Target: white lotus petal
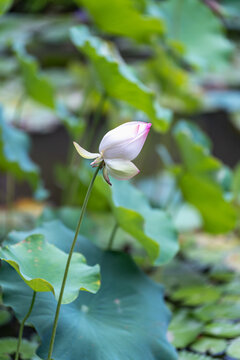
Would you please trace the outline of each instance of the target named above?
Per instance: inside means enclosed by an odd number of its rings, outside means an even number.
[[[99,151],[103,154],[103,159],[117,159],[132,160],[137,157],[141,150],[143,146],[151,126],[151,123],[139,122],[135,121],[126,123],[108,132],[103,138],[101,142],[99,147]]]
[[[106,166],[108,171],[110,175],[119,180],[127,180],[133,177],[139,173],[140,171],[131,161],[125,160],[116,159],[112,159],[110,160],[105,160]]]
[[[81,156],[86,159],[94,159],[100,156],[100,154],[98,153],[93,153],[89,152],[83,148],[78,144],[75,142],[73,142],[74,145],[76,149],[80,156]]]
[[[121,125],[106,133],[101,142],[99,146],[99,148],[100,152],[104,151],[110,147],[114,146],[124,141],[128,141],[132,139],[137,135],[139,128],[139,122],[134,121],[132,122],[128,122]]]

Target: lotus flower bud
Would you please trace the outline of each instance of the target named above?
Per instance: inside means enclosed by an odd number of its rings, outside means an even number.
[[[140,122],[138,121],[134,121],[125,123],[106,133],[99,145],[99,153],[91,153],[82,148],[81,146],[74,142],[74,145],[79,154],[84,158],[89,159],[96,159],[90,164],[94,167],[98,165],[103,162],[103,175],[107,183],[111,185],[109,175],[110,175],[119,180],[126,180],[131,178],[139,173],[138,169],[131,161],[137,157],[141,150],[144,144],[151,126],[151,123]]]

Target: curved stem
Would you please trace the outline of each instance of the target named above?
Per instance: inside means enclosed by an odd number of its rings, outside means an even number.
[[[104,104],[106,99],[106,95],[104,94],[102,94],[96,109],[92,123],[92,125],[90,130],[90,134],[88,136],[88,145],[90,148],[94,139],[94,136],[96,132],[99,121],[102,115],[102,112]]]
[[[14,124],[18,124],[20,120],[23,108],[24,103],[26,98],[26,94],[24,92],[20,97],[17,103],[14,114],[13,118],[13,122]]]
[[[108,245],[107,250],[111,250],[112,248],[113,242],[118,228],[118,224],[116,223],[114,226],[114,227],[110,236],[109,242]]]
[[[87,205],[91,192],[93,185],[98,173],[102,166],[102,162],[97,168],[89,185],[84,201],[81,211],[78,223],[73,241],[71,247],[68,257],[66,265],[62,283],[59,297],[58,301],[54,320],[52,333],[50,343],[48,355],[48,360],[51,360],[53,349],[55,338],[57,326],[60,310],[62,299],[64,291],[67,278],[73,251],[76,243],[82,221]]]
[[[20,326],[19,333],[17,348],[15,356],[15,360],[17,360],[19,359],[19,355],[20,349],[22,338],[24,326],[26,321],[30,315],[32,311],[35,301],[36,296],[36,292],[34,290],[31,303],[28,311],[26,315],[22,321]]]
[[[94,115],[91,128],[89,130],[87,129],[78,141],[81,145],[84,144],[86,139],[88,139],[88,142],[87,147],[91,148],[92,143],[101,117],[104,104],[106,99],[106,95],[102,94],[101,96],[95,112]],[[71,185],[70,196],[68,193],[68,195],[70,199],[70,204],[72,204],[75,196],[76,194],[78,183],[78,182],[76,177]],[[78,156],[76,158],[76,151],[72,152],[72,156],[70,162],[70,168],[73,169],[76,162],[78,163],[78,167],[82,159],[82,158]],[[65,199],[67,194],[65,193],[63,197],[63,203],[65,203]]]

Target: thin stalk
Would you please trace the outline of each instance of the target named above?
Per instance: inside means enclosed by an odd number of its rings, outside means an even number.
[[[13,119],[14,124],[18,124],[21,117],[22,112],[24,103],[26,99],[26,96],[24,92],[20,97],[17,103],[14,114]]]
[[[89,99],[89,95],[91,91],[89,90],[91,89],[89,86],[89,89],[87,89],[82,103],[81,106],[79,113],[79,117],[84,117],[84,114],[87,102]],[[72,165],[73,167],[76,157],[75,159],[75,154],[76,154],[72,147],[70,147],[68,153],[68,158],[67,162],[71,168]],[[78,139],[81,144],[82,144],[82,140],[86,138],[85,133]],[[75,139],[74,139],[75,141],[77,140]]]
[[[99,121],[101,117],[103,108],[105,103],[106,98],[106,94],[102,94],[96,109],[92,123],[90,131],[88,135],[88,144],[89,148],[91,146],[94,139],[94,136],[96,132]]]
[[[112,248],[113,242],[118,228],[118,224],[117,223],[115,224],[109,239],[107,250],[111,250]]]
[[[36,296],[36,292],[34,290],[31,303],[28,311],[26,315],[22,321],[20,326],[19,333],[17,348],[15,355],[15,360],[17,360],[19,359],[19,355],[21,344],[23,332],[24,326],[26,321],[30,315],[32,311],[35,301]]]
[[[86,137],[88,139],[88,143],[86,147],[89,148],[91,147],[98,124],[101,117],[104,104],[106,99],[106,95],[102,94],[96,109],[92,123],[92,125],[90,130],[89,132],[87,128],[86,131],[79,141],[79,142],[82,146],[85,142]],[[69,197],[70,199],[70,204],[72,204],[74,198],[77,190],[78,182],[76,177],[71,185],[71,189]],[[76,155],[76,151],[74,150],[72,154],[72,157],[70,163],[70,169],[74,169],[75,164],[74,163],[77,158],[78,164],[78,166],[82,159],[78,156]],[[65,196],[63,202],[65,203]]]
[[[69,270],[71,260],[74,249],[80,229],[80,228],[87,205],[93,186],[93,185],[98,173],[102,166],[102,162],[97,168],[90,183],[84,200],[79,219],[74,238],[71,247],[68,257],[66,265],[62,283],[59,297],[58,301],[54,320],[52,333],[50,343],[48,355],[48,360],[51,360],[53,349],[55,338],[57,326],[60,310],[62,300],[66,282]]]

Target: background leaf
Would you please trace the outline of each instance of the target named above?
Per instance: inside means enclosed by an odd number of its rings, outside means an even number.
[[[143,194],[128,182],[120,181],[112,181],[112,198],[114,213],[118,224],[127,232],[140,242],[147,252],[151,261],[156,265],[167,263],[174,257],[178,250],[177,234],[172,222],[166,213],[162,210],[152,208]]]
[[[164,29],[164,24],[162,19],[144,15],[140,13],[131,0],[116,0],[113,2],[110,0],[103,0],[100,2],[93,0],[76,0],[76,2],[84,6],[88,11],[98,27],[104,31],[112,34],[131,37],[137,40],[147,40],[156,34],[162,34]]]
[[[192,346],[191,344],[191,349],[198,352],[203,353],[209,353],[212,355],[217,355],[223,353],[227,346],[227,342],[225,340],[221,339],[217,339],[209,337],[200,337]]]
[[[10,321],[12,316],[10,315],[12,314],[8,313],[10,312],[4,309],[0,309],[0,326],[2,326],[9,322]]]
[[[11,7],[13,0],[0,0],[0,16],[6,12]]]
[[[208,303],[212,303],[219,299],[220,295],[220,291],[216,288],[210,286],[204,285],[199,285],[197,286],[187,286],[179,289],[175,292],[172,295],[172,299],[176,301],[183,301],[186,305],[190,306],[194,306]]]
[[[0,358],[1,360],[1,356],[5,356],[10,355],[15,353],[17,346],[18,339],[16,338],[7,337],[5,338],[1,338],[0,341]],[[23,339],[20,348],[20,353],[21,359],[26,360],[28,360],[32,359],[35,354],[38,344],[34,341],[33,340],[29,341],[25,339]],[[10,357],[6,357],[6,359],[10,359]]]
[[[169,331],[169,335],[172,340],[171,341],[174,346],[178,348],[184,348],[190,344],[202,331],[204,326],[201,322],[197,321],[189,316],[188,315],[186,311],[181,311],[177,313],[176,312],[170,324]]]
[[[51,109],[55,109],[55,97],[53,85],[50,82],[47,77],[40,73],[38,64],[36,60],[26,52],[24,47],[21,43],[15,44],[15,48],[16,52],[21,68],[23,75],[25,89],[28,95],[36,101],[45,106]]]
[[[205,327],[205,332],[206,334],[222,338],[232,338],[240,335],[240,323],[232,323],[225,321],[216,321],[211,323]]]
[[[200,212],[204,221],[204,229],[211,233],[222,233],[230,231],[233,229],[236,223],[236,212],[232,205],[227,201],[223,197],[222,191],[219,186],[201,177],[193,175],[189,173],[185,173],[184,175],[180,177],[179,182],[182,191],[185,199],[190,203],[196,207]]]
[[[196,125],[189,122],[184,121],[180,121],[174,128],[174,136],[178,145],[183,163],[187,170],[192,173],[200,175],[211,175],[211,172],[218,170],[221,166],[220,161],[212,156],[210,152],[211,150],[211,142],[203,132]]]
[[[216,171],[221,168],[221,163],[210,154],[211,145],[207,137],[193,124],[182,121],[174,127],[174,136],[180,151],[183,164],[183,171],[177,178],[185,200],[195,206],[201,213],[204,223],[205,230],[212,233],[218,233],[230,231],[236,225],[236,211],[230,202],[225,200],[223,192],[216,179]]]
[[[180,353],[179,351],[179,360],[213,360],[213,358],[211,357],[199,354],[197,354],[185,351],[181,351]],[[214,357],[215,360],[220,360],[220,358],[216,358]]]
[[[176,0],[168,0],[160,7],[164,12],[168,27],[168,32],[169,40],[183,44],[186,59],[200,68],[209,69],[217,69],[227,64],[227,60],[231,53],[233,48],[229,40],[224,37],[223,29],[220,20],[213,13],[203,2],[194,0],[186,0],[182,1]]]
[[[240,338],[237,338],[233,340],[227,350],[227,354],[231,357],[232,357],[237,360],[238,359],[240,359]]]
[[[147,114],[151,120],[156,131],[164,132],[168,129],[171,119],[171,113],[168,109],[162,108],[156,100],[153,92],[140,81],[136,77],[133,73],[130,67],[125,64],[124,61],[118,53],[116,56],[116,50],[106,42],[97,37],[92,35],[86,26],[85,26],[71,28],[71,38],[76,47],[84,53],[90,60],[93,65],[103,93],[116,99],[124,101]]]
[[[24,132],[20,130],[15,128],[6,122],[3,117],[3,112],[0,107],[0,166],[1,170],[5,172],[9,172],[15,176],[18,180],[26,179],[30,183],[32,187],[36,189],[38,185],[39,181],[39,170],[37,166],[32,161],[29,156],[30,141],[28,137]]]

